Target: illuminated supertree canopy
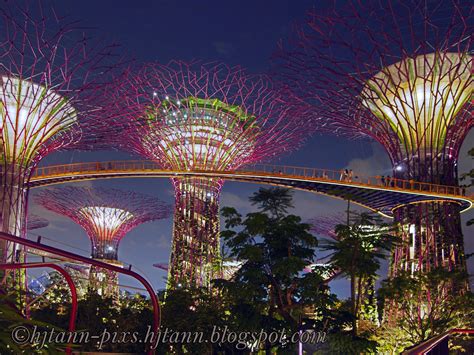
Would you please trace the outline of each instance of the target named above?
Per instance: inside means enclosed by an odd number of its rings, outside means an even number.
[[[130,230],[143,223],[166,218],[170,216],[170,207],[156,198],[130,191],[125,191],[109,188],[69,187],[44,189],[34,196],[36,202],[51,211],[68,217],[81,226],[86,232],[92,243],[92,257],[98,259],[117,260],[118,246],[121,240]]]
[[[68,217],[81,226],[86,232],[92,244],[91,258],[104,260],[109,263],[121,265],[117,260],[119,243],[128,232],[140,224],[170,217],[171,207],[153,197],[129,191],[105,188],[65,187],[41,190],[35,197],[36,202],[49,210]],[[96,289],[99,294],[118,296],[118,278],[116,273],[96,267],[91,267],[90,274],[90,283],[92,288]]]
[[[111,75],[119,66],[112,64],[113,46],[104,46],[89,40],[83,30],[75,23],[58,17],[56,13],[42,8],[40,3],[31,4],[24,8],[10,2],[0,10],[0,140],[1,144],[0,159],[0,172],[2,179],[0,218],[0,228],[4,232],[22,236],[25,231],[27,185],[31,174],[38,163],[48,154],[66,147],[85,148],[89,149],[101,141],[97,138],[117,127],[109,123],[110,118],[98,110],[105,105],[106,96],[100,94],[107,90]],[[0,246],[0,258],[11,261],[14,248],[3,243]]]
[[[336,227],[339,225],[347,225],[348,221],[347,213],[338,213],[334,214],[325,216],[319,216],[309,219],[307,223],[311,225],[311,231],[316,234],[336,240],[340,239],[339,238],[336,232]],[[369,237],[369,238],[374,236],[371,232],[379,233],[381,231],[388,230],[387,226],[377,226],[373,224],[369,225],[359,225],[356,227],[364,233],[364,237]],[[357,221],[358,216],[359,215],[350,213],[349,218],[349,224],[354,223],[352,222]]]
[[[371,136],[386,149],[392,161],[394,178],[457,186],[457,162],[460,146],[474,123],[472,112],[473,79],[471,74],[473,63],[471,54],[472,22],[468,20],[472,10],[467,3],[455,1],[443,1],[427,4],[423,1],[368,1],[364,2],[350,2],[343,8],[310,11],[305,25],[299,27],[292,39],[277,52],[275,62],[280,80],[291,87],[304,101],[312,106],[321,130],[354,138]],[[396,219],[401,224],[403,237],[407,243],[396,250],[393,258],[395,271],[400,268],[413,271],[425,271],[437,266],[465,267],[459,207],[455,202],[423,202],[415,205],[398,206],[394,211]]]
[[[337,240],[338,238],[335,230],[337,225],[346,224],[346,217],[342,214],[336,214],[328,216],[320,216],[312,218],[308,222],[311,226],[311,231],[316,234],[319,235]]]
[[[311,227],[311,232],[322,237],[338,240],[338,237],[336,233],[336,226],[340,224],[345,224],[346,221],[343,213],[326,216],[319,216],[311,218],[307,222]],[[308,272],[315,272],[320,274],[325,280],[332,280],[335,276],[340,275],[340,270],[329,263],[327,263],[327,256],[309,265],[304,269]]]
[[[119,92],[116,102],[122,105],[118,110],[127,112],[132,131],[124,140],[122,147],[160,163],[165,168],[180,170],[200,170],[219,171],[235,169],[245,164],[255,163],[268,158],[274,158],[297,148],[312,130],[311,120],[304,115],[307,106],[288,106],[284,103],[290,93],[284,90],[275,90],[271,81],[266,76],[250,75],[239,67],[229,67],[223,64],[173,61],[166,65],[148,64],[131,76],[126,89]],[[214,269],[219,257],[219,196],[223,183],[222,179],[192,178],[173,178],[172,182],[175,190],[175,210],[173,240],[169,285],[206,285],[215,274]]]
[[[46,219],[37,215],[32,214],[34,215],[28,215],[27,226],[27,230],[33,230],[47,227],[49,225],[49,221]]]

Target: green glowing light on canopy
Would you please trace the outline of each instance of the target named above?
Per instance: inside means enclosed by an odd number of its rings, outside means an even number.
[[[192,111],[197,108],[207,111],[213,111],[231,116],[241,122],[246,122],[242,127],[245,130],[249,128],[255,128],[256,116],[248,114],[240,105],[230,105],[223,102],[218,99],[203,99],[196,97],[189,97],[178,101],[167,99],[163,100],[158,107],[150,108],[146,115],[150,121],[154,121],[163,115],[163,113],[167,114],[171,110],[175,109],[180,110],[187,110]]]
[[[242,121],[250,121],[254,122],[256,118],[255,116],[247,114],[240,106],[236,105],[229,105],[223,102],[218,99],[203,99],[195,97],[190,97],[185,99],[181,100],[179,104],[173,103],[169,100],[165,100],[162,102],[162,106],[168,108],[173,104],[179,106],[181,105],[188,108],[199,107],[197,108],[209,109],[225,113],[231,114]]]

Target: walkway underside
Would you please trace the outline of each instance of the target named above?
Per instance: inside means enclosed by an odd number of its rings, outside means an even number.
[[[474,202],[473,197],[464,197],[460,188],[401,180],[384,181],[379,177],[357,177],[350,181],[341,180],[340,171],[308,168],[268,165],[258,165],[244,168],[234,171],[177,171],[161,169],[156,163],[149,161],[122,161],[100,162],[71,164],[39,167],[31,177],[30,188],[55,184],[96,179],[121,178],[205,177],[253,183],[267,184],[303,190],[343,199],[349,199],[358,204],[388,217],[393,217],[393,209],[403,205],[431,201],[449,201],[459,203],[463,211],[470,209]]]

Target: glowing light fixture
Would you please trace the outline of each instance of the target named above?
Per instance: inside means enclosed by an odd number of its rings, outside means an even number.
[[[94,207],[82,207],[79,211],[85,218],[89,219],[91,226],[95,231],[96,235],[100,235],[103,240],[112,240],[124,223],[133,218],[133,214],[125,210],[117,208],[93,206]]]

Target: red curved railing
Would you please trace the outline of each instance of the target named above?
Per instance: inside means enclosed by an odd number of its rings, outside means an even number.
[[[48,262],[35,262],[37,263],[0,264],[0,269],[8,270],[9,269],[18,269],[41,268],[51,268],[59,272],[65,279],[70,289],[71,293],[72,306],[69,320],[69,324],[68,329],[71,333],[75,331],[75,325],[77,317],[77,290],[73,281],[71,277],[67,271],[58,265]],[[67,355],[72,353],[71,347],[72,343],[69,343],[66,350]]]
[[[408,350],[403,352],[403,355],[409,355],[448,354],[449,352],[448,345],[449,337],[453,334],[467,334],[473,336],[474,334],[474,329],[451,329],[445,333],[434,337]]]
[[[69,259],[96,266],[133,277],[141,283],[149,293],[153,308],[153,330],[156,334],[160,325],[160,307],[158,298],[149,282],[143,277],[137,273],[131,271],[131,267],[126,269],[106,263],[93,259],[85,257],[69,252],[26,239],[17,237],[0,231],[0,239],[23,245],[32,248],[40,250]],[[150,349],[149,353],[154,355],[155,350]]]

